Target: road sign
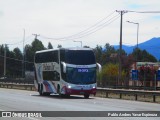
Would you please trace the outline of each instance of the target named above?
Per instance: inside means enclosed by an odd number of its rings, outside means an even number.
[[[160,70],[158,70],[157,73],[157,80],[160,80]]]
[[[132,80],[138,80],[138,70],[132,70]]]

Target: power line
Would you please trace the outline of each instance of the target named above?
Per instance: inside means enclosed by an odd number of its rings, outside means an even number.
[[[92,34],[98,31],[99,30],[100,30],[109,25],[113,22],[119,18],[119,16],[114,16],[114,19],[111,21],[109,22],[108,20],[109,23],[106,24],[105,22],[103,25],[99,25],[103,27],[98,28],[98,27],[93,31],[86,33],[83,34],[85,35],[74,37],[76,38],[71,38],[74,39],[78,39]]]
[[[105,21],[105,20],[111,16],[116,11],[113,12],[106,17],[101,20],[95,24],[88,28],[82,31],[72,35],[66,37],[54,38],[53,37],[51,38],[43,36],[40,36],[47,39],[58,40],[63,40],[61,41],[66,40],[72,40],[81,38],[89,35],[96,32],[97,31],[103,28],[108,25],[114,21],[119,17],[118,15],[114,16],[107,21]],[[103,22],[104,20],[104,23],[101,22]]]
[[[70,36],[67,37],[72,37],[83,34],[84,32],[89,30],[92,29],[105,20],[111,16],[115,11],[114,11],[111,13],[106,17],[101,20],[90,27],[78,33],[74,34]],[[66,37],[65,36],[65,38],[66,38]]]
[[[141,13],[160,13],[160,11],[129,11],[129,10],[126,12],[130,12]]]
[[[104,26],[105,28],[105,24],[110,21],[112,22],[110,22],[109,24],[113,22],[115,20],[111,21],[113,19],[117,16],[112,17],[110,20],[109,20],[104,23],[101,23],[104,21],[112,15],[115,11],[113,12],[106,17],[101,20],[95,24],[88,28],[82,31],[77,33],[70,36],[65,37],[53,38],[53,37],[51,38],[43,36],[40,37],[53,40],[59,40],[63,41],[70,40],[78,39],[89,35],[96,32],[97,31],[103,28]],[[142,13],[160,13],[160,11],[135,11],[123,10],[123,13],[131,12]],[[120,14],[121,11],[116,10],[116,12],[119,12]]]
[[[5,57],[8,59],[9,59],[22,62],[23,60],[13,58],[9,57]],[[27,61],[23,61],[27,63],[32,63],[33,65],[34,62]],[[4,57],[3,58],[6,56],[0,55],[0,57]]]
[[[9,44],[6,45],[15,45],[23,43],[23,40],[21,40],[21,41]],[[29,36],[25,39],[25,42],[28,42],[29,40],[32,36],[31,35]],[[28,41],[26,41],[26,40],[27,40]]]
[[[102,24],[99,23],[102,23],[105,20],[110,17],[115,11],[110,14],[106,17],[101,20],[95,24],[90,27],[76,34],[73,34],[72,36],[69,36],[69,37],[74,37],[74,36],[81,35],[81,34],[83,35],[86,32],[88,33],[89,32],[100,26],[101,26],[106,23],[106,22]],[[92,29],[90,30],[90,29]],[[87,32],[87,31],[89,31]],[[99,24],[100,24],[100,25]],[[95,28],[94,28],[95,27]]]
[[[62,41],[71,40],[82,38],[89,35],[94,33],[103,28],[109,25],[113,22],[119,18],[119,16],[118,15],[114,16],[115,17],[106,22],[110,22],[108,23],[104,23],[93,29],[84,33],[78,34],[74,36],[70,37],[58,38],[52,38],[46,37],[41,35],[42,38],[54,40],[58,40]]]

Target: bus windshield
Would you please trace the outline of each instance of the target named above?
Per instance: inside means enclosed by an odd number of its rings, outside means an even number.
[[[96,70],[95,66],[94,68],[75,68],[67,67],[67,71],[66,78],[68,79],[66,79],[68,83],[77,84],[91,84],[96,83]]]
[[[87,50],[66,50],[65,55],[65,62],[69,64],[84,65],[95,64],[95,56],[93,51]]]

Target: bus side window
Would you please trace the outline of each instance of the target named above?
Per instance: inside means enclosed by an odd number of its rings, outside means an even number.
[[[58,81],[59,79],[60,81],[60,76],[58,72],[57,72],[56,76]]]
[[[60,80],[60,77],[58,72],[54,71],[54,80]]]

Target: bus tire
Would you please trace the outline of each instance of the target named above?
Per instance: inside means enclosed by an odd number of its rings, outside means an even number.
[[[57,92],[60,97],[61,97],[60,86],[59,84],[57,87]]]
[[[40,84],[38,82],[38,93],[40,90]]]
[[[41,86],[42,85],[38,84],[38,89],[39,95],[43,95],[41,93]]]
[[[39,88],[39,93],[42,97],[43,93],[43,84],[39,84],[40,88],[39,86],[40,90]]]
[[[65,95],[63,94],[61,94],[60,89],[60,85],[58,85],[57,90],[58,95],[59,93],[59,97],[63,98]]]
[[[84,94],[84,98],[87,99],[88,99],[90,95],[88,94]]]

